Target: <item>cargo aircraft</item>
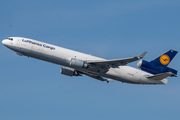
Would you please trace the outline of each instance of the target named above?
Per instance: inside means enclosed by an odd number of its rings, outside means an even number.
[[[61,65],[61,74],[69,76],[82,76],[83,74],[101,81],[105,81],[107,82],[115,80],[127,83],[138,84],[167,84],[167,79],[164,79],[169,76],[171,77],[177,75],[177,70],[167,67],[168,65],[177,53],[178,52],[174,50],[170,50],[161,55],[153,60],[149,62],[144,60],[140,60],[146,55],[146,51],[138,56],[128,58],[108,60],[90,55],[71,50],[42,42],[27,38],[19,37],[9,37],[1,42],[8,48],[14,51],[21,56],[26,56]],[[132,62],[139,60],[137,65],[141,70],[126,65]]]

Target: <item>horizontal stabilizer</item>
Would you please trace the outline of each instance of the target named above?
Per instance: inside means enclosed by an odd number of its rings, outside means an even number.
[[[147,78],[155,80],[162,80],[167,77],[169,76],[173,76],[175,75],[171,72],[168,72],[164,73],[158,74],[151,76],[147,77]]]

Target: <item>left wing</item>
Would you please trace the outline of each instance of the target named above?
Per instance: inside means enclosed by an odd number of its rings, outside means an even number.
[[[82,73],[92,78],[102,81],[106,81],[108,83],[114,81],[111,79],[106,79],[100,76],[91,74],[89,73]]]
[[[109,65],[111,66],[116,65],[117,66],[126,65],[127,64],[138,60],[144,58],[144,56],[148,53],[146,51],[141,54],[141,55],[129,58],[120,59],[108,60],[97,61],[95,60],[86,61],[86,63],[91,64],[95,64],[101,66],[108,66],[106,65],[110,66]]]

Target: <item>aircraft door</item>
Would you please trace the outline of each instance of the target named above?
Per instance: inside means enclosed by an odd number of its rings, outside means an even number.
[[[16,39],[15,41],[15,45],[20,48],[20,39]]]

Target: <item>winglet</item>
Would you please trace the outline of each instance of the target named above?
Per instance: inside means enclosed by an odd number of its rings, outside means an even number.
[[[141,55],[138,56],[139,60],[140,59],[144,58],[147,53],[145,50]]]

